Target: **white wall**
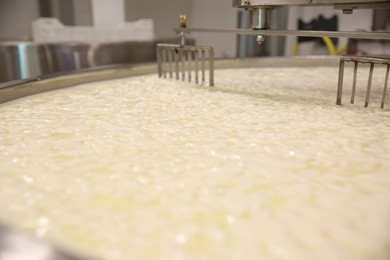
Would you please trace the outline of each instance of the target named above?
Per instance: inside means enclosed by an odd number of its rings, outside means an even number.
[[[229,29],[237,27],[237,16],[238,10],[232,6],[232,1],[228,0],[196,0],[192,2],[191,10],[192,12],[192,20],[188,22],[188,26],[206,28],[216,28]],[[198,45],[209,45],[214,47],[216,57],[235,57],[236,53],[236,42],[237,36],[233,34],[229,34],[195,33],[193,35],[196,40]]]
[[[39,17],[38,0],[0,0],[0,41],[25,41],[31,39],[31,21]]]
[[[96,27],[114,27],[119,24],[123,24],[125,21],[125,4],[124,0],[92,0],[92,9],[93,25]]]
[[[130,21],[142,18],[153,18],[155,23],[155,34],[158,38],[171,37],[176,36],[171,28],[178,27],[179,15],[183,14],[187,15],[187,26],[192,27],[236,28],[236,15],[237,9],[233,8],[231,0],[166,0],[162,1],[148,0],[138,1],[140,0],[126,0],[126,20]],[[220,34],[216,35],[212,34],[203,34],[195,33],[189,36],[195,38],[197,45],[207,45],[214,46],[216,57],[231,57],[235,56],[236,50],[236,35],[226,35]]]
[[[189,20],[191,20],[191,1],[189,0],[125,0],[126,21],[131,21],[143,18],[150,18],[154,19],[155,29],[155,33],[156,37],[162,38],[167,37],[174,37],[175,35],[172,28],[177,27],[179,22],[179,15],[186,14]]]

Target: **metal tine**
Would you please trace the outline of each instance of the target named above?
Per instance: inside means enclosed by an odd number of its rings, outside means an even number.
[[[196,50],[194,51],[195,67],[195,82],[197,85],[199,81],[198,78],[198,68],[199,54],[198,50]]]
[[[185,61],[184,52],[180,47],[179,51],[181,63],[181,69],[182,77],[182,81],[185,81]]]
[[[211,49],[210,47],[208,52],[209,54],[209,84],[210,86],[214,86],[214,55],[212,47]]]
[[[166,78],[166,70],[167,54],[167,49],[162,49],[162,62],[163,74],[163,78]]]
[[[192,52],[193,51],[189,50],[187,52],[187,59],[188,75],[188,81],[191,82],[191,68],[192,56]]]
[[[164,78],[167,78],[167,75],[169,71],[168,53],[168,49],[164,49],[164,65],[163,63],[164,69]]]
[[[351,98],[351,104],[354,104],[355,95],[356,91],[357,77],[359,63],[370,63],[369,75],[364,106],[368,107],[370,99],[371,90],[372,84],[372,80],[375,64],[383,65],[387,65],[384,87],[382,95],[381,106],[382,110],[384,107],[388,83],[389,74],[390,66],[390,58],[378,57],[351,56],[342,56],[340,59],[338,84],[337,93],[336,104],[341,105],[344,74],[345,62],[354,62],[354,70],[352,87]]]
[[[164,49],[163,56],[163,77],[166,78],[167,78],[168,68],[168,50],[166,49]]]
[[[172,49],[167,49],[168,55],[169,71],[169,78],[172,79],[173,75],[172,65],[173,61],[173,55],[174,53]]]
[[[176,48],[174,48],[175,65],[176,80],[179,80],[179,50]]]
[[[343,58],[340,59],[339,68],[339,74],[338,83],[337,96],[336,103],[337,105],[341,105],[342,95],[343,82],[344,74],[344,70],[345,62]]]
[[[157,46],[157,57],[158,71],[158,75],[161,79],[162,73],[162,68],[161,53],[161,47],[159,46]]]
[[[202,83],[200,84],[205,84],[205,61],[204,63],[205,57],[205,52],[202,48],[201,53],[201,67]]]
[[[370,67],[368,83],[367,87],[365,103],[365,107],[369,107],[368,106],[370,96],[372,80],[373,71],[374,67],[374,63],[370,63]]]
[[[386,95],[387,88],[388,84],[389,72],[390,68],[390,64],[387,65],[385,80],[385,83],[383,91],[382,99],[381,103],[381,107],[383,110],[384,106]]]
[[[351,96],[351,104],[354,104],[354,101],[356,89],[356,83],[357,75],[358,63],[356,60],[354,63],[354,67],[353,82]]]

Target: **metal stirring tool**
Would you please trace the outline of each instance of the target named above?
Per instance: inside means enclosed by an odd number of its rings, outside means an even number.
[[[208,46],[194,46],[186,45],[185,32],[179,32],[180,38],[180,44],[165,44],[161,43],[157,45],[157,55],[158,73],[159,77],[173,79],[175,73],[175,79],[184,81],[187,79],[190,83],[192,80],[192,72],[194,69],[194,79],[196,84],[206,84],[206,70],[208,70],[208,82],[209,86],[214,86],[214,52],[212,47]],[[180,14],[180,28],[186,28],[186,16]],[[199,80],[199,71],[200,70],[201,77]]]
[[[209,60],[209,84],[213,85],[213,73],[214,68],[213,63],[213,51],[211,47],[190,47],[185,45],[185,35],[193,32],[208,33],[231,33],[243,35],[255,35],[257,43],[261,44],[267,36],[286,36],[319,37],[343,37],[351,39],[367,39],[390,40],[390,33],[386,32],[339,31],[288,30],[278,30],[272,29],[272,12],[280,7],[291,6],[333,6],[334,9],[342,10],[342,13],[348,15],[353,13],[355,9],[390,9],[390,0],[250,0],[232,0],[232,6],[249,12],[250,21],[250,29],[225,29],[203,28],[187,28],[185,16],[180,16],[180,27],[173,30],[180,35],[181,40],[180,45],[171,45],[159,44],[157,48],[158,72],[160,77],[166,78],[168,73],[171,79],[173,76],[173,66],[176,73],[176,79],[179,79],[179,69],[182,73],[182,80],[185,80],[186,70],[190,82],[192,72],[191,63],[195,60],[195,82],[198,83],[198,64],[199,58],[202,62],[202,84],[205,80],[204,78],[205,68],[203,64],[205,59]],[[374,65],[379,64],[387,64],[386,80],[383,92],[381,107],[383,108],[385,100],[389,70],[389,63],[388,59],[379,59],[375,57],[350,57],[346,56],[341,58],[340,65],[338,90],[336,103],[341,106],[341,102],[344,68],[344,63],[348,61],[355,62],[353,93],[350,102],[354,102],[357,69],[358,63],[370,63],[370,73],[366,95],[366,99],[365,106],[368,106],[370,96],[372,77]],[[205,53],[208,53],[208,58],[205,57]]]
[[[189,33],[193,32],[206,33],[232,33],[244,35],[271,36],[286,36],[321,37],[325,36],[330,37],[343,37],[357,39],[371,39],[390,40],[390,34],[385,32],[358,32],[336,31],[324,31],[280,30],[260,29],[256,30],[250,29],[224,29],[202,28],[191,28],[182,27],[173,29],[178,33]],[[382,97],[381,107],[384,108],[390,64],[390,58],[369,57],[359,56],[342,56],[340,61],[339,74],[339,78],[336,104],[341,106],[344,70],[344,62],[355,62],[354,76],[354,80],[352,92],[351,103],[354,103],[356,84],[356,79],[358,64],[361,63],[370,63],[370,72],[366,95],[365,106],[367,107],[369,103],[371,88],[374,65],[387,65],[387,69],[385,79],[385,84]]]
[[[382,110],[384,107],[387,89],[389,75],[390,65],[390,58],[373,57],[355,56],[342,56],[340,59],[338,83],[336,105],[341,105],[343,90],[344,72],[345,62],[354,62],[354,68],[352,88],[350,104],[354,104],[355,95],[356,89],[356,83],[358,68],[359,63],[366,63],[370,64],[369,74],[366,92],[365,103],[365,107],[368,107],[370,97],[374,65],[383,65],[387,66],[386,70],[384,87],[383,89],[381,103]]]

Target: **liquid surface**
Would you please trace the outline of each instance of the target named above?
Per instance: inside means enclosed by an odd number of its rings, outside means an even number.
[[[334,68],[243,69],[216,71],[216,88],[160,79],[153,75],[95,83],[33,96],[0,105],[0,219],[36,235],[101,258],[118,259],[390,259],[390,111],[378,109],[384,73],[373,78],[372,101],[369,108],[362,108],[367,75],[360,75],[356,105],[334,106],[338,71]],[[350,79],[346,76],[344,104],[347,100]]]

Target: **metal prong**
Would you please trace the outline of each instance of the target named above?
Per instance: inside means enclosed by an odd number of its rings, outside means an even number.
[[[205,51],[203,50],[201,50],[201,66],[202,84],[206,83],[205,82],[205,62],[204,64],[205,56]]]
[[[383,91],[382,99],[381,103],[381,107],[383,110],[385,101],[387,88],[388,84],[388,80],[389,76],[390,65],[387,65],[385,80],[385,83]]]
[[[169,67],[168,66],[169,70],[169,78],[172,79],[173,75],[172,70],[173,72],[172,68],[173,58],[173,54],[172,50],[168,49],[170,50],[167,50],[167,54]]]
[[[188,74],[188,81],[191,82],[191,69],[192,55],[192,51],[188,50],[190,51],[187,51],[187,58]]]
[[[180,32],[180,45],[181,47],[185,46],[186,38],[185,33],[184,32]]]
[[[167,55],[167,51],[168,50],[164,49],[162,51],[162,66],[163,78],[166,78],[166,67]]]
[[[175,66],[176,80],[179,80],[179,53],[177,48],[175,48],[174,51],[175,62]]]
[[[354,104],[355,93],[356,89],[356,83],[357,75],[358,63],[356,60],[354,63],[354,67],[353,82],[351,96],[351,104]]]
[[[198,50],[196,50],[194,51],[195,65],[195,83],[198,84],[198,65],[199,55]]]
[[[209,84],[210,86],[214,86],[214,57],[213,50],[211,47],[209,50],[209,58],[208,56],[209,60]]]
[[[183,52],[185,51],[181,48],[180,47],[179,52],[181,61],[181,65],[182,81],[186,80],[185,79],[185,56]]]
[[[336,103],[337,105],[341,105],[342,95],[343,82],[344,70],[344,63],[345,63],[343,59],[341,59],[339,65],[339,74],[338,83],[337,96]]]
[[[369,107],[368,106],[370,95],[372,80],[372,76],[374,67],[374,63],[370,63],[370,67],[368,83],[367,88],[365,103],[365,107]]]
[[[161,50],[162,52],[161,47],[157,46],[157,57],[158,71],[158,75],[161,79],[162,73],[162,67],[161,52]]]

